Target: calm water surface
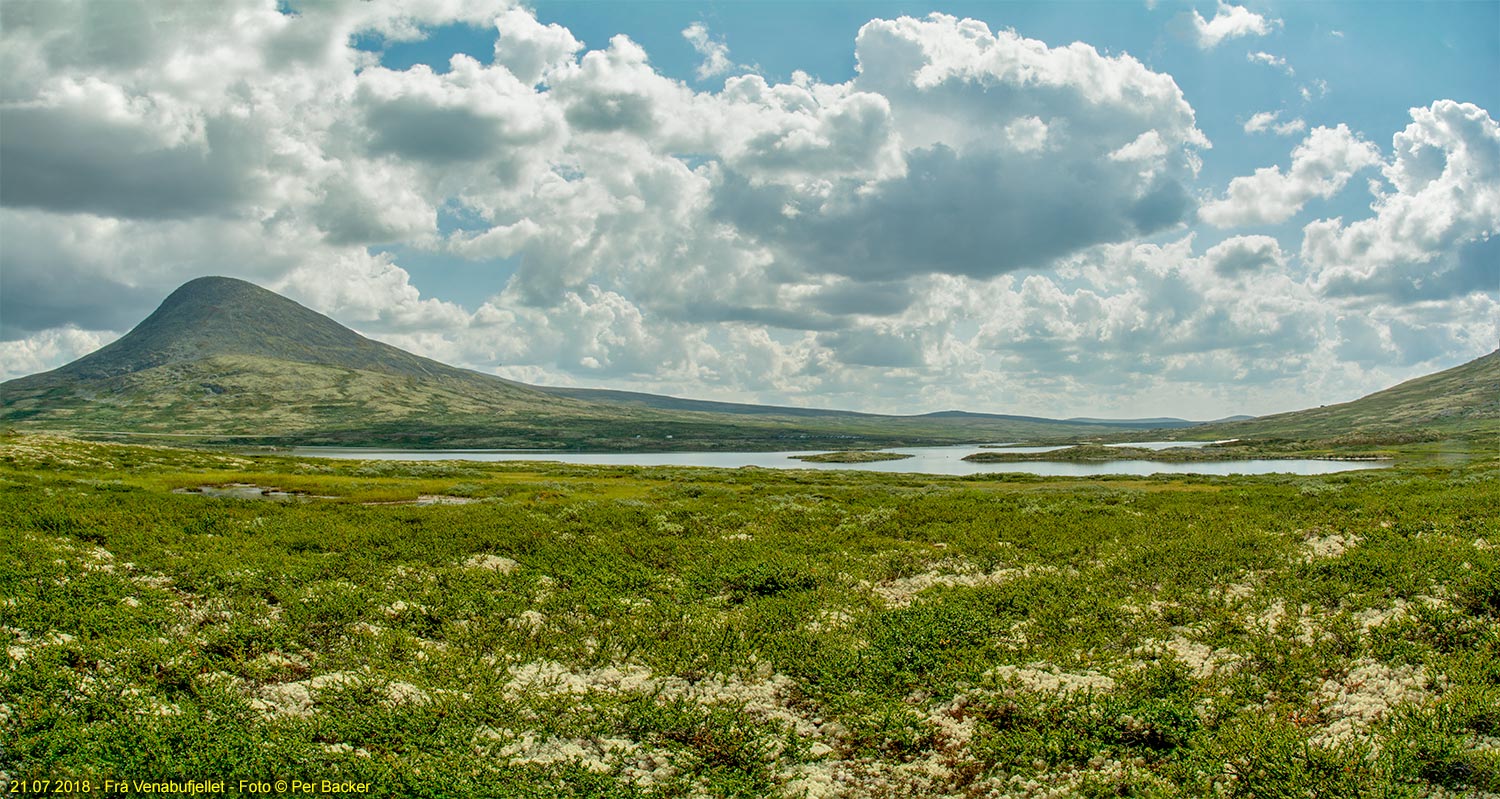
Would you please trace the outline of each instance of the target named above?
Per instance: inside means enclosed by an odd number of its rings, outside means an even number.
[[[1310,475],[1382,467],[1384,462],[1311,460],[1251,460],[1178,463],[1132,460],[1095,463],[1057,462],[977,463],[962,461],[963,456],[985,450],[973,445],[960,446],[893,448],[884,451],[913,455],[901,460],[847,464],[795,461],[791,456],[826,451],[765,452],[580,453],[553,451],[483,450],[412,450],[372,448],[296,447],[292,453],[299,456],[353,459],[431,461],[438,460],[509,461],[547,461],[577,464],[621,466],[685,466],[727,468],[754,467],[785,469],[857,470],[878,472],[959,475],[1008,472],[1055,476],[1088,476],[1110,474],[1145,475],[1160,473],[1184,473],[1217,475],[1283,473]],[[1045,452],[1059,447],[1006,447],[1007,452]]]

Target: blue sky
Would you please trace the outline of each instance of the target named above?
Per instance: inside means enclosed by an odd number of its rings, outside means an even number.
[[[1500,2],[1418,3],[1383,2],[1247,3],[1245,7],[1283,22],[1266,35],[1230,40],[1209,50],[1191,46],[1183,17],[1195,11],[1211,19],[1216,9],[1211,3],[1054,2],[1048,3],[993,2],[935,3],[905,2],[601,2],[597,0],[560,0],[531,3],[538,21],[566,26],[589,50],[606,47],[611,37],[622,33],[644,46],[660,73],[706,89],[722,84],[725,74],[699,79],[694,73],[702,58],[680,32],[698,22],[727,47],[740,70],[752,70],[774,82],[785,82],[799,69],[827,83],[847,82],[856,75],[852,43],[860,28],[873,17],[925,16],[933,11],[977,20],[1055,45],[1082,41],[1108,53],[1130,53],[1152,69],[1171,74],[1197,113],[1198,126],[1217,146],[1201,172],[1204,182],[1221,184],[1260,167],[1288,162],[1287,146],[1279,137],[1245,133],[1243,126],[1252,114],[1269,110],[1316,125],[1342,123],[1377,143],[1409,122],[1408,109],[1444,96],[1490,109],[1500,105]],[[421,41],[388,43],[376,36],[363,43],[390,69],[407,69],[418,63],[446,72],[452,54],[461,52],[487,63],[493,60],[494,32],[487,27],[460,24],[436,27]],[[408,271],[423,278],[424,290],[440,298],[469,305],[489,295],[497,275],[511,275],[515,261],[496,262],[484,278],[454,259],[389,246]],[[1368,195],[1354,189],[1320,203],[1325,215],[1359,213],[1369,205]],[[1257,229],[1275,236],[1295,235],[1300,226],[1292,222]],[[1284,68],[1250,60],[1249,53],[1269,53],[1287,62]],[[1211,229],[1200,234],[1207,245],[1226,236]]]
[[[936,12],[971,18],[1058,46],[1080,40],[1109,53],[1129,53],[1152,68],[1172,75],[1197,112],[1199,128],[1223,148],[1205,162],[1204,178],[1222,181],[1286,159],[1286,149],[1273,137],[1246,135],[1241,127],[1253,112],[1281,109],[1314,125],[1344,123],[1369,138],[1380,140],[1407,124],[1407,110],[1443,96],[1493,109],[1500,103],[1500,2],[1324,2],[1246,3],[1246,7],[1286,23],[1265,36],[1232,40],[1207,51],[1189,45],[1175,26],[1193,9],[1211,18],[1213,3],[1067,2],[1034,3],[1006,2],[930,3],[908,2],[643,2],[560,1],[532,3],[539,21],[564,25],[590,49],[605,47],[611,37],[622,32],[643,45],[660,72],[700,86],[722,83],[723,75],[697,81],[693,73],[701,58],[680,32],[699,21],[728,46],[734,60],[779,83],[799,69],[829,83],[848,81],[856,74],[852,43],[861,26],[876,17],[922,16]],[[381,62],[398,70],[420,62],[442,71],[455,51],[489,60],[494,42],[492,31],[460,25],[436,29],[427,40],[388,47]],[[1268,52],[1285,59],[1296,75],[1246,59],[1251,52]],[[1298,90],[1306,85],[1318,94],[1315,102],[1303,99]]]
[[[283,292],[365,333],[437,358],[521,380],[642,390],[721,399],[915,413],[950,408],[1068,416],[1264,413],[1342,400],[1484,354],[1500,344],[1500,275],[1493,236],[1500,227],[1500,3],[759,3],[497,2],[486,0],[318,3],[230,0],[213,14],[137,1],[31,3],[5,5],[0,77],[0,346],[7,377],[56,366],[120,335],[178,283],[202,274],[235,274]]]

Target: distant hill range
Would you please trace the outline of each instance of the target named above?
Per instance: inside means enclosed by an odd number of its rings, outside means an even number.
[[[1343,405],[1259,419],[1198,424],[1180,419],[1059,419],[954,411],[904,416],[694,400],[625,391],[533,386],[443,364],[367,338],[284,297],[241,280],[209,276],[185,283],[133,330],[115,342],[60,368],[0,384],[0,424],[17,429],[146,434],[192,434],[245,443],[377,445],[416,447],[534,447],[604,449],[813,449],[1075,438],[1113,438],[1132,430],[1163,429],[1178,435],[1249,436],[1258,424],[1277,434],[1347,428],[1346,422],[1381,426],[1444,425],[1497,418],[1499,360],[1495,355]]]

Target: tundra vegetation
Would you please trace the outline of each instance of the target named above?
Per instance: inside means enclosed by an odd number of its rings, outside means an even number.
[[[336,462],[14,435],[0,439],[0,623],[0,768],[6,778],[321,779],[365,782],[379,796],[777,797],[882,796],[1468,796],[1500,790],[1500,459],[1492,456],[1324,476],[1061,479],[1018,475],[943,477],[846,472],[591,467],[556,464]],[[238,485],[245,491],[173,492]]]
[[[795,459],[806,462],[821,463],[865,463],[907,459],[914,456],[904,453],[863,450],[846,450],[806,455],[791,456]]]

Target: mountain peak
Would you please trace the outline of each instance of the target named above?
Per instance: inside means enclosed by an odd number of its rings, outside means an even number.
[[[120,339],[49,374],[74,379],[100,379],[143,371],[164,365],[228,356],[251,356],[413,376],[430,377],[464,372],[367,338],[290,299],[246,281],[228,277],[208,276],[191,280],[174,290],[149,317]]]
[[[266,300],[270,298],[290,302],[280,295],[244,280],[225,276],[203,276],[185,282],[163,300],[162,306],[241,299],[245,301]]]

